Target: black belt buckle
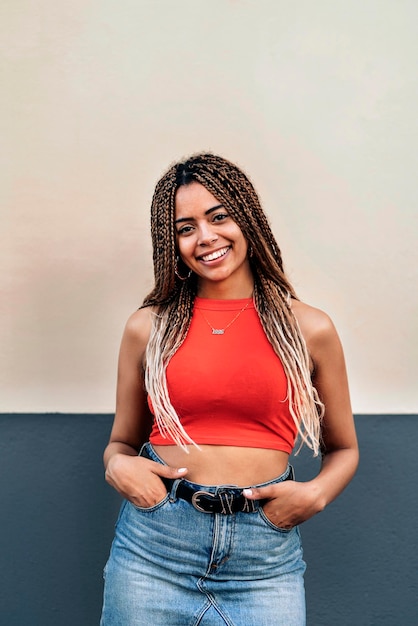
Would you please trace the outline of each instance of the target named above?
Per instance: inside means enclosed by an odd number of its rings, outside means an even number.
[[[224,489],[215,494],[203,490],[195,491],[192,496],[191,502],[195,509],[204,513],[218,513],[228,515],[232,514],[240,510],[243,505],[244,498],[241,494],[237,494],[230,490]]]
[[[217,508],[218,509],[221,502],[220,497],[212,493],[202,490],[198,490],[193,493],[191,499],[191,503],[197,511],[204,513],[211,513],[218,512]]]
[[[230,515],[237,512],[253,512],[256,510],[254,502],[245,498],[239,491],[228,489],[221,489],[215,494],[202,490],[195,491],[190,500],[195,509],[203,513],[218,513],[226,515]]]

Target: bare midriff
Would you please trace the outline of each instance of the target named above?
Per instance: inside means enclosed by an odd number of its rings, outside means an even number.
[[[185,467],[189,470],[184,479],[203,485],[231,485],[242,487],[254,485],[267,482],[279,476],[286,470],[289,456],[286,452],[277,450],[256,448],[212,445],[200,445],[198,450],[195,446],[188,446],[188,453],[178,446],[168,446],[154,445],[153,448],[160,458],[169,466],[178,468]]]

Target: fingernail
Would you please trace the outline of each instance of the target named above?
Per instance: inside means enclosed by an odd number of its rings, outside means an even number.
[[[243,489],[243,492],[242,492],[244,496],[252,496],[253,494],[253,493],[252,489]]]
[[[182,473],[188,470],[186,469],[188,468],[182,467],[184,468],[180,468],[176,471],[178,471],[178,473]]]

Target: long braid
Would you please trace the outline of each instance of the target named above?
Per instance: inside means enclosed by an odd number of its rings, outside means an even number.
[[[171,403],[167,386],[166,371],[169,361],[182,344],[187,334],[191,319],[194,299],[188,289],[184,286],[178,292],[179,297],[177,303],[173,303],[165,308],[161,307],[159,312],[154,314],[154,319],[146,353],[145,386],[152,400],[156,421],[162,435],[170,437],[179,445],[190,444],[194,443],[184,430]]]
[[[163,436],[168,436],[185,449],[194,443],[185,431],[171,403],[167,386],[166,371],[168,363],[185,339],[190,325],[197,286],[196,275],[183,283],[175,277],[176,251],[176,239],[174,227],[175,195],[179,186],[195,181],[201,183],[225,208],[242,231],[251,248],[250,260],[255,280],[254,302],[263,328],[274,350],[281,360],[287,377],[289,408],[301,438],[301,444],[306,443],[318,455],[320,444],[320,426],[324,408],[311,381],[309,356],[305,342],[290,306],[290,299],[297,296],[285,275],[280,251],[252,184],[243,172],[225,159],[211,154],[198,154],[183,162],[173,165],[157,184],[152,201],[151,220],[155,285],[152,291],[145,299],[142,306],[153,306],[154,319],[146,353],[145,385],[152,402],[158,426]]]
[[[256,282],[254,298],[256,307],[264,330],[274,350],[281,360],[287,376],[287,398],[289,405],[289,410],[296,425],[301,439],[301,446],[303,442],[313,449],[315,455],[319,453],[320,439],[320,426],[323,413],[323,407],[316,390],[311,381],[310,372],[310,360],[305,341],[300,331],[299,326],[290,306],[289,299],[276,285],[263,277],[259,276]]]
[[[168,296],[176,292],[176,286],[174,272],[175,242],[173,218],[167,219],[167,207],[174,207],[174,198],[176,190],[175,181],[169,171],[166,176],[161,179],[157,185],[153,197],[151,209],[151,233],[153,244],[153,255],[155,286],[153,292],[149,295],[147,304],[161,304],[161,294]]]

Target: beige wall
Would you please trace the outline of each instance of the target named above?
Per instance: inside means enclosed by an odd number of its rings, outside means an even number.
[[[207,148],[234,160],[249,173],[259,191],[283,251],[287,269],[302,299],[328,311],[335,320],[345,345],[355,412],[418,412],[417,269],[417,40],[418,6],[415,0],[293,0],[118,0],[3,0],[1,11],[2,80],[1,255],[1,411],[113,411],[117,348],[125,320],[152,284],[148,213],[154,183],[173,159]]]

